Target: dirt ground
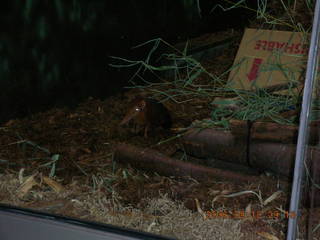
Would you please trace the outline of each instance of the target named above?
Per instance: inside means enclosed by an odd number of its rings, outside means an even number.
[[[150,147],[167,154],[183,149],[178,138],[160,145],[156,144],[173,136],[175,132],[160,129],[145,139],[142,132],[134,133],[131,125],[122,127],[118,126],[127,110],[128,104],[137,91],[129,91],[101,100],[90,98],[75,109],[62,108],[36,114],[23,119],[12,119],[0,127],[0,202],[86,220],[97,221],[183,239],[285,239],[288,217],[296,217],[287,215],[284,209],[288,209],[290,189],[284,181],[273,176],[261,175],[259,182],[245,183],[218,182],[214,179],[206,182],[200,182],[187,176],[183,178],[160,176],[155,168],[153,172],[144,172],[127,165],[120,165],[114,162],[112,157],[115,146],[119,143],[128,143],[137,146]],[[187,128],[193,121],[210,117],[211,108],[209,104],[212,99],[200,99],[180,105],[169,101],[165,103],[173,118],[173,128]],[[224,55],[212,62],[207,62],[208,69],[217,74],[224,71],[230,67],[237,48],[237,43]],[[307,221],[307,209],[304,209],[300,225],[304,226]],[[320,209],[314,209],[315,219],[320,219]],[[315,239],[320,239],[320,231],[317,229]],[[227,197],[225,195],[242,192],[246,192]],[[269,199],[269,203],[263,202]]]

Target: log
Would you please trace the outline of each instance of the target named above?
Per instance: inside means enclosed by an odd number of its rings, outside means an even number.
[[[192,129],[183,136],[182,142],[187,153],[193,156],[201,158],[215,158],[221,160],[227,161],[238,164],[242,164],[247,165],[247,141],[246,136],[237,137],[229,131],[225,131],[214,129],[208,129],[210,128],[200,130],[196,129]]]
[[[260,176],[252,176],[238,173],[226,170],[216,169],[181,161],[179,160],[170,158],[164,155],[157,151],[149,149],[144,149],[136,147],[131,145],[125,144],[120,144],[116,146],[114,154],[114,161],[124,164],[129,164],[134,167],[150,172],[156,172],[161,175],[168,176],[174,176],[178,177],[189,176],[199,181],[205,181],[214,179],[220,181],[230,181],[234,182],[239,183],[239,181],[244,182],[255,182],[259,180]]]
[[[294,164],[296,149],[296,144],[290,144],[271,142],[251,142],[248,149],[247,142],[245,142],[245,138],[236,137],[229,131],[224,131],[213,129],[204,129],[200,131],[194,129],[184,136],[182,141],[186,152],[192,156],[204,158],[212,158],[238,164],[251,165],[249,166],[260,171],[270,171],[281,176],[290,177],[292,173]],[[310,146],[307,151],[308,161],[316,161],[320,162],[320,150],[314,146]],[[320,164],[318,164],[315,170],[320,171]]]
[[[253,122],[250,129],[250,141],[264,141],[286,143],[296,143],[298,134],[298,125],[283,125],[273,122]],[[246,136],[248,133],[248,126],[247,121],[236,120],[232,120],[230,123],[231,133],[235,136],[239,137],[242,136]],[[310,129],[309,144],[313,145],[319,143],[319,135],[320,121],[312,121],[310,125]]]
[[[259,171],[271,171],[279,176],[291,179],[293,174],[296,149],[296,145],[294,144],[279,143],[273,142],[252,142],[247,150],[249,150],[246,162],[244,152],[246,147],[246,143],[241,143],[241,138],[234,136],[231,132],[212,129],[205,129],[201,131],[194,130],[184,136],[183,141],[184,148],[187,153],[197,157],[208,158],[208,159],[212,158],[227,162],[244,164],[249,163],[251,167]],[[319,185],[320,181],[320,168],[320,149],[315,146],[309,146],[306,153],[307,155],[306,163],[309,168],[310,175],[313,176],[313,182]],[[320,190],[314,186],[310,189],[312,190],[304,188],[304,193],[302,197],[302,202],[305,206],[310,205],[310,201],[316,207],[320,206]]]
[[[296,144],[270,143],[253,143],[250,147],[249,161],[252,167],[260,170],[261,171],[267,171],[275,173],[277,175],[282,176],[291,177],[294,168],[294,164],[296,149]]]

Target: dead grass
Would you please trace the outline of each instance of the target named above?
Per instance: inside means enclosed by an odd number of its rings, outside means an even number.
[[[125,111],[129,100],[122,94],[102,101],[91,99],[79,105],[76,110],[62,109],[53,109],[44,113],[36,114],[25,119],[12,120],[0,127],[0,161],[1,165],[0,184],[0,202],[26,208],[87,220],[95,221],[182,239],[285,239],[287,219],[241,219],[220,217],[205,219],[195,206],[195,199],[199,199],[199,207],[205,211],[209,209],[219,211],[232,211],[239,209],[244,209],[249,212],[257,209],[273,211],[277,208],[287,209],[288,190],[284,189],[280,197],[273,195],[278,191],[277,186],[270,185],[266,176],[260,183],[243,184],[219,183],[213,180],[209,183],[198,183],[165,177],[138,173],[129,167],[124,169],[120,166],[114,169],[111,159],[114,144],[122,141],[141,146],[156,145],[161,139],[158,135],[146,140],[142,137],[131,134],[128,129],[119,128],[118,125]],[[211,110],[210,105],[212,98],[196,98],[192,101],[184,104],[166,103],[173,116],[174,127],[186,128],[194,121],[210,117]],[[226,80],[227,74],[223,74],[231,67],[241,36],[241,32],[228,31],[224,34],[210,35],[215,38],[233,35],[238,39],[225,54],[202,64],[207,71]],[[242,194],[231,198],[216,196],[237,193],[243,191],[261,191],[263,202],[273,200],[266,208],[254,194]],[[277,16],[281,21],[286,14],[278,10],[279,1],[272,1],[270,14]],[[201,75],[194,81],[198,84],[207,84],[208,79]],[[288,24],[276,25],[278,30],[292,30]],[[298,22],[309,24],[311,18],[301,16]],[[163,147],[163,152],[178,143],[171,142]],[[56,165],[45,165],[53,161],[53,156],[59,156]],[[261,27],[261,22],[252,22],[251,27]],[[299,3],[295,12],[305,12],[297,10],[306,7]],[[305,210],[302,214],[302,221],[306,221],[307,215]],[[19,175],[20,168],[26,168],[25,172]],[[52,173],[55,178],[44,178]],[[274,28],[271,23],[266,28]],[[30,144],[35,143],[42,148]],[[274,22],[274,18],[267,19]],[[320,214],[319,209],[314,209]]]
[[[47,211],[60,214],[57,210],[68,206],[69,210],[69,215],[84,219],[153,233],[173,237],[180,239],[241,239],[242,235],[240,227],[240,220],[226,219],[205,219],[197,212],[193,212],[185,207],[182,203],[172,201],[167,195],[162,195],[158,198],[154,198],[142,199],[142,201],[147,202],[146,206],[142,209],[122,205],[118,199],[121,197],[114,191],[111,198],[104,192],[87,187],[87,192],[75,182],[65,187],[66,190],[62,193],[58,193],[52,189],[40,184],[32,189],[21,198],[19,190],[21,185],[17,175],[10,174],[0,176],[0,189],[1,193],[0,198],[0,202],[17,206],[28,207],[38,210]],[[41,200],[41,205],[38,204]]]

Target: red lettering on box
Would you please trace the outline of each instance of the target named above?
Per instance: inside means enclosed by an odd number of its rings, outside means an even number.
[[[306,55],[308,53],[309,47],[307,44],[303,44],[302,49],[302,50],[301,54]]]
[[[259,50],[261,46],[261,40],[257,40],[256,43],[256,44],[254,48],[255,50]]]
[[[286,53],[291,53],[289,54],[293,53],[294,47],[295,49],[295,44],[293,43],[290,44],[292,45],[287,45],[286,49],[285,50]]]
[[[297,45],[296,43],[294,54],[297,54],[301,53],[303,51],[300,50],[301,44],[302,43],[298,43]],[[300,52],[300,51],[301,51],[301,52]]]
[[[261,41],[263,46],[262,47],[263,50],[266,50],[268,42],[265,40],[263,40]]]
[[[276,45],[277,45],[276,48],[280,49],[284,48],[284,45],[285,47],[287,43],[284,42],[280,43],[282,42],[277,42]]]
[[[250,71],[247,75],[248,80],[251,81],[255,80],[257,78],[260,66],[263,60],[264,59],[259,58],[255,58],[253,61],[253,63]]]
[[[272,51],[274,48],[276,44],[277,43],[273,41],[269,41],[271,42],[268,42],[268,51]]]

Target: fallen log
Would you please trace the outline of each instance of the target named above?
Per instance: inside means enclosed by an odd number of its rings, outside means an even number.
[[[215,180],[220,181],[228,181],[237,183],[244,182],[257,182],[261,180],[261,176],[247,175],[225,170],[214,168],[210,168],[169,158],[155,150],[138,148],[131,145],[123,144],[118,144],[114,153],[114,160],[122,164],[129,164],[136,168],[151,172],[156,172],[165,176],[189,176],[199,181]],[[313,206],[316,207],[320,205],[320,191],[316,188],[311,193],[308,189],[304,188],[304,193],[302,199],[303,205],[309,205],[309,195],[313,200]],[[313,166],[311,174],[315,177],[320,168],[320,162],[313,161],[314,166]],[[314,150],[309,153],[317,155],[319,151],[316,153]],[[315,183],[319,185],[320,181],[313,179]]]
[[[283,177],[289,177],[290,180],[293,174],[296,149],[296,144],[290,144],[271,142],[261,142],[255,141],[248,146],[243,137],[236,137],[229,131],[221,131],[214,129],[205,129],[201,131],[193,130],[184,136],[182,141],[184,146],[184,149],[187,153],[196,157],[200,157],[210,159],[217,159],[222,161],[240,164],[248,164],[253,168],[259,171],[269,171]],[[307,174],[312,177],[312,182],[319,186],[320,182],[320,169],[320,149],[314,145],[307,148],[306,157],[307,155],[306,164],[308,168]],[[311,189],[309,188],[304,188],[304,193],[302,199],[302,203],[305,205],[310,205],[316,207],[320,205],[320,189],[312,185]],[[248,160],[245,160],[245,156],[247,156]],[[247,150],[247,155],[244,154]]]
[[[256,141],[288,143],[292,143],[292,144],[296,143],[298,134],[298,125],[283,125],[273,122],[252,122],[250,130],[250,141]],[[235,136],[239,137],[243,136],[247,136],[249,129],[249,125],[248,127],[247,121],[235,120],[231,120],[230,125],[231,133]],[[319,135],[320,121],[313,121],[310,125],[309,144],[313,145],[319,143]]]
[[[226,170],[216,169],[181,161],[179,160],[170,158],[164,155],[157,151],[149,149],[143,149],[126,144],[119,144],[116,148],[114,155],[114,161],[124,164],[129,164],[132,166],[146,171],[159,173],[160,175],[181,177],[184,176],[189,176],[197,180],[202,181],[210,180],[214,179],[220,181],[231,181],[239,183],[239,181],[246,182],[255,182],[259,180],[259,176],[254,176],[246,175]]]
[[[260,170],[261,171],[267,171],[275,173],[276,175],[283,176],[291,177],[293,172],[296,149],[296,144],[271,143],[255,143],[251,144],[250,148],[249,161],[252,167]]]
[[[182,137],[182,142],[187,153],[193,156],[201,158],[215,158],[221,160],[227,161],[238,164],[242,164],[247,165],[247,140],[246,136],[237,137],[229,131],[225,131],[214,129],[204,129],[200,130],[196,129],[192,129],[186,134]]]
[[[186,152],[192,156],[204,158],[212,158],[238,164],[251,165],[249,166],[260,171],[270,171],[283,176],[290,177],[292,173],[294,164],[296,148],[296,144],[290,144],[270,142],[250,142],[249,149],[245,138],[236,137],[229,131],[223,131],[215,129],[204,129],[200,131],[194,129],[184,136],[182,141]],[[312,146],[308,148],[307,154],[309,162],[314,161],[320,162],[320,150],[316,147]],[[320,171],[320,164],[318,164],[315,171]]]

